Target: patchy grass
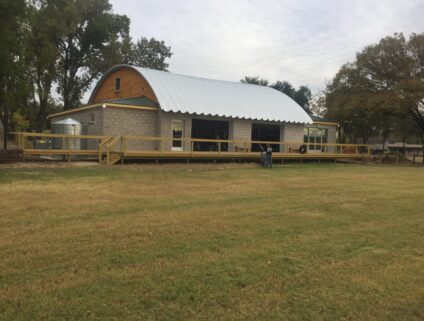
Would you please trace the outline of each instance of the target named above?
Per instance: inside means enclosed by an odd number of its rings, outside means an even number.
[[[256,168],[194,165],[190,167],[181,166],[90,168],[0,168],[0,320],[373,320],[424,320],[424,172],[422,168],[408,168],[337,165],[297,165],[267,170]]]

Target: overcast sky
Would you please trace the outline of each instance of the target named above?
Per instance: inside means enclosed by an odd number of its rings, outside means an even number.
[[[320,0],[145,0],[111,0],[115,13],[125,14],[131,18],[131,34],[134,40],[144,36],[163,40],[171,47],[174,54],[169,61],[170,71],[195,76],[234,81],[238,81],[246,75],[258,75],[271,81],[286,80],[297,86],[305,84],[311,87],[315,92],[324,88],[326,82],[332,78],[342,64],[354,58],[355,52],[387,35],[397,32],[424,32],[424,0]]]

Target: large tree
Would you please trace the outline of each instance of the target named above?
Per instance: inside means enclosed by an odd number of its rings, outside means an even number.
[[[119,63],[122,58],[110,55],[109,47],[122,54],[123,48],[128,45],[130,20],[127,16],[112,14],[112,7],[108,0],[77,0],[73,1],[63,0],[49,0],[49,6],[61,8],[58,19],[64,31],[58,41],[58,57],[56,65],[58,88],[65,109],[78,106],[84,93],[89,87],[94,79],[98,78],[100,74],[114,64]]]
[[[382,101],[380,96],[375,89],[363,76],[358,69],[356,63],[352,63],[344,65],[327,88],[326,96],[326,100],[327,117],[332,120],[338,122],[340,126],[339,131],[339,139],[343,144],[349,136],[352,142],[359,138],[363,143],[367,143],[368,139],[373,135],[377,133],[380,127],[384,111],[381,107]]]
[[[295,98],[296,94],[296,90],[294,86],[292,86],[292,84],[287,81],[277,81],[277,82],[269,86],[287,95],[293,99]]]
[[[3,144],[4,148],[7,148],[7,134],[13,126],[12,119],[12,114],[17,111],[19,104],[19,95],[21,94],[22,76],[23,71],[21,67],[22,51],[22,46],[23,19],[26,12],[25,0],[1,0],[0,3],[0,118],[3,124],[5,133]]]
[[[301,86],[297,89],[293,99],[309,114],[311,114],[311,112],[309,108],[310,102],[312,98],[312,93],[309,87],[302,85],[304,86]]]
[[[157,40],[154,38],[149,39],[142,37],[141,39],[131,45],[131,48],[129,54],[129,59],[128,63],[138,66],[152,69],[168,71],[169,64],[165,61],[172,56],[171,48],[164,43],[166,42]]]
[[[412,34],[408,40],[401,33],[383,38],[376,44],[368,46],[357,55],[355,62],[351,64],[351,71],[355,76],[356,82],[349,88],[344,87],[344,92],[335,89],[340,81],[337,75],[334,80],[327,96],[329,112],[333,107],[335,114],[346,120],[348,115],[343,116],[343,107],[331,106],[331,97],[343,95],[349,98],[349,103],[352,107],[353,111],[357,113],[361,109],[367,112],[361,116],[369,119],[373,116],[375,124],[380,127],[380,131],[386,134],[392,128],[397,128],[400,123],[395,120],[405,118],[414,122],[415,126],[419,130],[424,152],[424,34]],[[357,104],[359,98],[363,101]],[[346,85],[345,81],[340,84]]]
[[[53,4],[47,0],[42,0],[38,1],[34,1],[34,5],[29,7],[28,24],[29,26],[26,38],[25,57],[25,63],[28,67],[28,74],[34,86],[34,98],[35,130],[42,131],[46,128],[49,102],[51,98],[51,93],[53,85],[57,78],[56,62],[59,56],[59,42],[65,30],[61,18],[61,7]]]

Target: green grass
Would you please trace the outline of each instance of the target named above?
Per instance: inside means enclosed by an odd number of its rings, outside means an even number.
[[[424,320],[424,168],[341,165],[297,165],[267,170],[243,166],[187,166],[89,168],[0,168],[0,320],[328,320]]]

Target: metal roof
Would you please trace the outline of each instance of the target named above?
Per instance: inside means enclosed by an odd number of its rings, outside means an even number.
[[[125,67],[135,69],[149,84],[157,97],[161,110],[168,112],[177,112],[193,114],[257,120],[311,124],[313,121],[300,105],[283,93],[269,87],[225,81],[206,79],[127,65],[118,65],[109,70],[103,77],[104,78],[117,69]],[[94,97],[97,87],[91,96]]]
[[[80,125],[82,124],[78,121],[72,118],[65,118],[67,119],[60,120],[52,123],[52,124],[69,125]]]

